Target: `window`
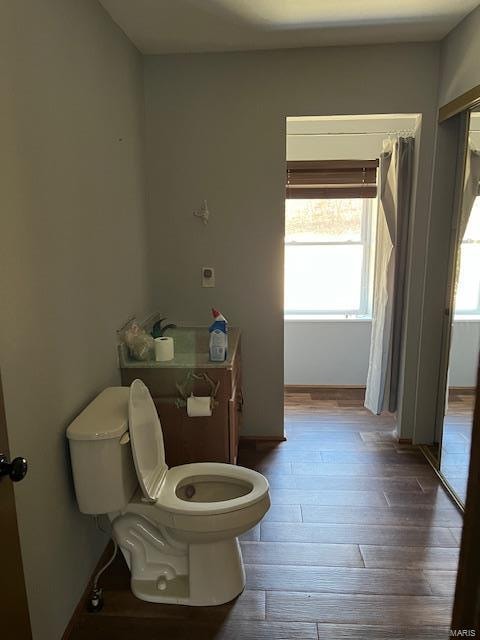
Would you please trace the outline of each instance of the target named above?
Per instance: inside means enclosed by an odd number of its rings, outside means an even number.
[[[455,316],[476,315],[480,315],[480,195],[475,200],[460,250],[460,268],[457,286],[455,302]]]
[[[374,198],[317,198],[301,199],[297,197],[286,200],[285,267],[285,314],[348,315],[368,315],[370,310],[369,294],[371,269],[372,217]]]

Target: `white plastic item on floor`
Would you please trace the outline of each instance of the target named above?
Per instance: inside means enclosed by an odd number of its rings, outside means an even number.
[[[245,587],[245,575],[237,536],[255,526],[264,516],[270,505],[268,482],[261,474],[246,468],[220,463],[196,463],[170,468],[166,465],[162,430],[153,401],[147,388],[140,380],[135,380],[130,389],[120,387],[107,389],[94,400],[67,429],[70,447],[77,499],[81,511],[92,514],[107,513],[112,523],[115,538],[121,548],[131,572],[131,589],[138,598],[152,602],[172,603],[200,606],[221,604],[235,598]]]

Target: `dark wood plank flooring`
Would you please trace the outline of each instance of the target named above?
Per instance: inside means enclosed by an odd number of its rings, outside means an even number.
[[[394,437],[392,416],[373,417],[364,409],[358,390],[287,394],[286,398],[286,443],[241,451],[240,464],[263,471],[271,483],[272,507],[262,523],[245,535],[241,541],[247,576],[247,589],[233,602],[212,609],[150,604],[136,599],[129,591],[129,574],[122,557],[118,558],[102,579],[106,604],[100,614],[81,613],[71,640],[129,640],[136,637],[151,640],[287,640],[447,640],[462,519],[420,453],[414,447],[397,445]]]
[[[447,412],[445,416],[442,441],[441,464],[441,470],[444,476],[463,504],[465,504],[470,456],[475,390],[459,392],[450,391]]]

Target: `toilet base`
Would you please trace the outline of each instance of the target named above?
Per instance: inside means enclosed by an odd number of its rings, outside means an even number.
[[[198,543],[185,542],[177,539],[171,531],[161,526],[157,527],[141,516],[129,513],[116,517],[112,514],[113,533],[126,560],[131,573],[131,588],[134,595],[138,598],[149,602],[183,604],[193,606],[212,606],[229,602],[241,593],[245,586],[245,575],[239,542],[237,538]]]
[[[190,544],[188,550],[188,563],[189,571],[188,575],[181,575],[169,580],[161,580],[159,589],[158,581],[131,579],[131,590],[137,598],[154,603],[163,603],[182,604],[192,606],[211,606],[218,605],[231,601],[245,589],[245,575],[240,547],[237,539],[205,544]]]

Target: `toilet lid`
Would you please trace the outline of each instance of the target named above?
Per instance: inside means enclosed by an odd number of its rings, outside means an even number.
[[[164,480],[168,468],[165,461],[165,454],[162,430],[156,409],[149,390],[141,380],[137,379],[130,386],[129,405],[129,430],[135,467],[137,475],[144,497],[150,501],[156,501],[159,490]]]

